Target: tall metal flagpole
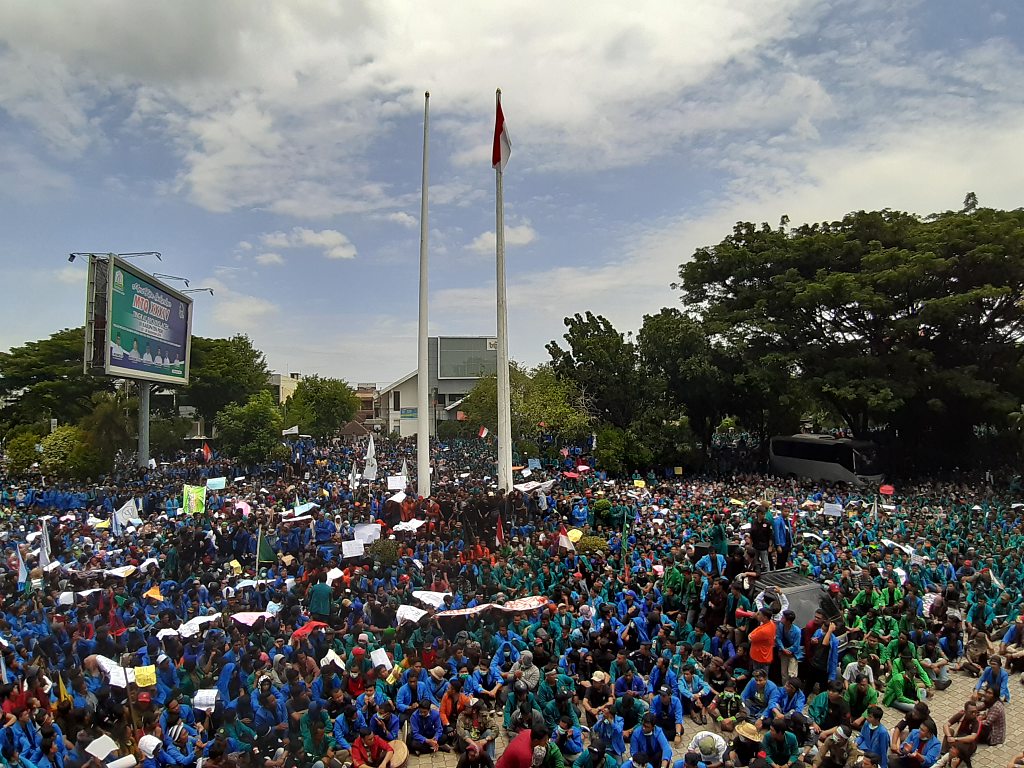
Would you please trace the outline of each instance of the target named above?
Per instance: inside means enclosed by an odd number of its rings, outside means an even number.
[[[499,487],[507,492],[512,490],[512,456],[510,390],[506,286],[505,273],[505,246],[503,214],[503,165],[499,162],[496,166],[496,269],[497,295],[497,406],[498,416],[497,433],[498,449],[497,453],[498,463],[497,470]],[[496,105],[500,109],[501,97],[501,89],[496,90]]]
[[[422,182],[420,228],[419,283],[419,315],[417,395],[417,494],[425,498],[431,495],[430,459],[430,427],[433,420],[428,415],[429,407],[428,314],[428,173],[429,145],[428,141],[429,123],[429,92],[425,92],[424,104]]]

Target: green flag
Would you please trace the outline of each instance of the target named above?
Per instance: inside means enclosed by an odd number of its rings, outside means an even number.
[[[205,513],[206,486],[196,486],[184,485],[183,492],[182,510],[185,514],[194,515],[201,515]]]
[[[257,559],[257,567],[262,563],[270,562],[271,563],[276,562],[277,559],[269,540],[262,535],[262,527],[259,533]]]

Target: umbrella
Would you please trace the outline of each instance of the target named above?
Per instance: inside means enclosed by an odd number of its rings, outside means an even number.
[[[582,538],[583,532],[579,529],[570,529],[567,535],[570,541],[575,544]]]
[[[234,508],[242,511],[243,517],[248,517],[251,513],[251,508],[250,504],[244,501],[237,501]]]

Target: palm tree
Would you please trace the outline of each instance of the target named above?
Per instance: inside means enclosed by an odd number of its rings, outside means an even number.
[[[120,392],[116,393],[95,393],[92,399],[92,410],[81,421],[79,426],[85,431],[92,446],[102,458],[105,465],[110,466],[119,450],[130,447],[133,439],[133,433],[128,414],[131,405]]]

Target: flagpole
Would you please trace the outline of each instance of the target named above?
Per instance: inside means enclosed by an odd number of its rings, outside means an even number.
[[[497,427],[497,471],[499,488],[509,493],[512,488],[512,455],[510,390],[507,307],[505,269],[505,252],[503,190],[503,174],[502,163],[496,165],[496,272],[497,294],[497,397],[498,422]],[[496,105],[500,109],[501,97],[501,89],[496,89]]]
[[[429,92],[424,93],[423,148],[420,229],[419,280],[419,309],[417,393],[417,479],[416,486],[418,495],[427,499],[431,493],[430,460],[430,427],[433,420],[428,417],[429,403],[428,322],[428,191],[429,169]]]

